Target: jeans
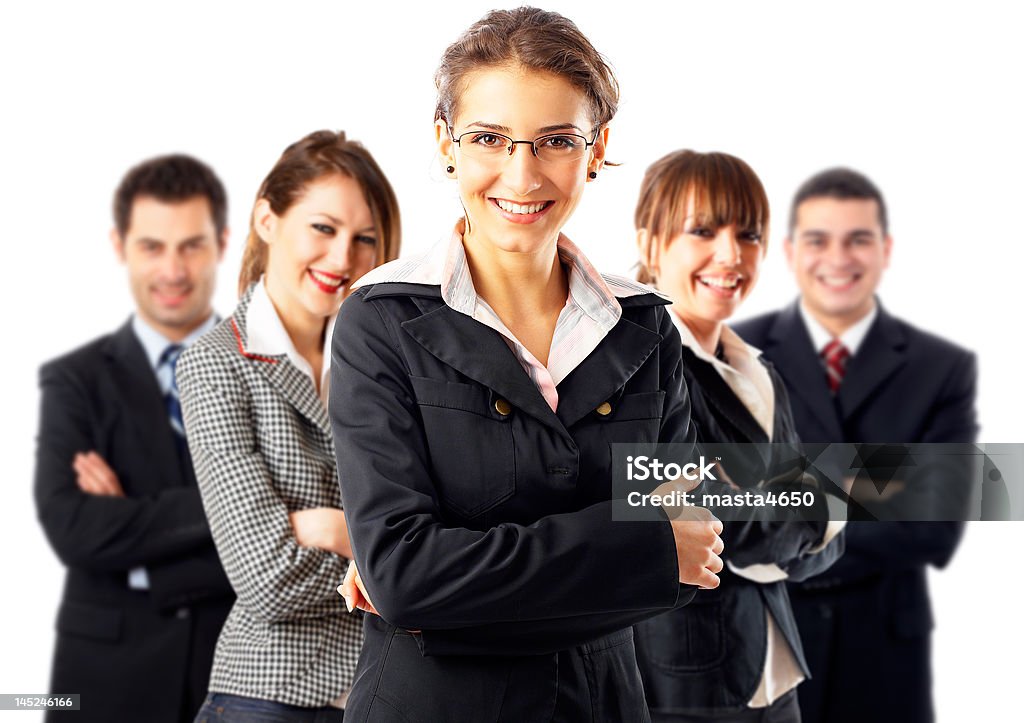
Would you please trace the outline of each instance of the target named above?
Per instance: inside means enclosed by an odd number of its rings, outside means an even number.
[[[289,705],[273,701],[221,693],[209,693],[196,718],[194,723],[342,723],[344,710],[329,706],[312,708]]]

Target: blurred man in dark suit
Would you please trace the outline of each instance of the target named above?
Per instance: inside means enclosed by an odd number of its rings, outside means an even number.
[[[976,362],[974,354],[888,314],[874,296],[892,249],[884,198],[869,178],[848,169],[830,169],[810,178],[798,191],[793,202],[785,251],[802,296],[788,308],[735,325],[735,330],[774,364],[789,388],[797,431],[804,442],[948,443],[974,441],[977,431],[975,414]],[[934,719],[931,697],[930,634],[933,624],[926,579],[926,565],[941,567],[949,562],[962,534],[962,522],[853,522],[847,526],[846,555],[822,576],[791,586],[791,597],[813,678],[800,687],[803,723],[926,722]]]
[[[215,275],[227,241],[225,190],[211,168],[189,156],[175,155],[151,159],[128,171],[115,195],[112,246],[126,268],[136,307],[133,316],[117,330],[42,366],[40,377],[42,400],[35,480],[36,510],[49,541],[68,571],[57,621],[57,640],[50,691],[81,694],[81,711],[50,716],[72,715],[76,721],[138,721],[175,723],[192,720],[206,692],[214,646],[234,596],[213,547],[183,434],[174,370],[180,352],[216,322],[211,306]]]

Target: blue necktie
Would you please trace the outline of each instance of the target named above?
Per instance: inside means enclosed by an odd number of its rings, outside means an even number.
[[[170,369],[171,377],[169,388],[164,397],[170,423],[175,432],[183,438],[185,434],[183,419],[175,373],[177,362],[184,348],[181,344],[171,344],[163,352],[159,361],[159,366],[167,365]]]

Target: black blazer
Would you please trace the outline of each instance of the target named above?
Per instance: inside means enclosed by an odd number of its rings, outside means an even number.
[[[745,709],[755,693],[764,671],[767,640],[766,609],[770,612],[806,677],[808,671],[784,582],[761,584],[732,573],[728,566],[723,570],[719,589],[698,592],[692,604],[637,624],[637,647],[639,663],[650,708],[665,713],[713,713]],[[821,543],[826,522],[751,523],[726,523],[724,558],[742,566],[754,563],[773,563],[786,570],[791,579],[805,579],[826,569],[842,554],[842,534],[831,541],[822,551],[809,555],[806,550]],[[684,370],[699,442],[769,443],[769,437],[713,366],[683,346]],[[786,387],[770,364],[762,360],[770,375],[775,397],[772,443],[797,443]],[[754,484],[766,475],[737,474],[734,468],[730,476],[739,484]],[[783,460],[776,448],[770,446],[771,456],[764,469],[777,469]]]
[[[931,721],[929,635],[933,622],[926,581],[926,564],[942,567],[950,560],[962,534],[963,523],[853,522],[846,527],[846,555],[824,575],[790,589],[802,634],[814,680],[801,687],[801,704],[805,721]],[[976,389],[976,355],[896,318],[881,308],[856,355],[849,359],[846,375],[835,398],[830,394],[823,369],[795,301],[790,307],[736,325],[734,330],[772,361],[790,389],[796,429],[804,442],[837,442],[945,443],[974,441],[977,431],[974,405]],[[826,685],[837,693],[825,701]]]
[[[82,711],[70,713],[77,721],[147,720],[175,722],[193,717],[206,691],[215,642],[234,597],[216,554],[189,460],[181,457],[155,375],[129,322],[116,331],[41,367],[42,400],[34,490],[39,519],[51,544],[68,571],[57,621],[57,641],[50,687],[53,693],[82,693]],[[79,491],[71,464],[76,452],[96,450],[117,474],[126,496],[122,498],[90,495]],[[131,590],[128,586],[129,569],[144,565],[149,576],[150,591]]]
[[[437,721],[648,720],[629,626],[689,600],[695,589],[680,585],[671,527],[660,510],[649,523],[614,521],[611,498],[611,442],[662,441],[693,443],[689,406],[682,375],[681,344],[659,296],[649,294],[621,299],[622,318],[584,362],[559,384],[558,414],[553,413],[498,333],[445,305],[437,286],[385,282],[359,289],[342,306],[334,333],[330,405],[343,498],[359,571],[381,616],[366,615],[365,643],[346,710],[346,721]]]

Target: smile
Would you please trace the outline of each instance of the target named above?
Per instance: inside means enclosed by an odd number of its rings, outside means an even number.
[[[715,295],[726,298],[731,298],[735,296],[744,279],[743,275],[733,274],[723,276],[699,275],[696,277],[700,284],[714,293]]]
[[[495,199],[496,204],[505,211],[516,214],[532,214],[537,213],[545,208],[550,202],[546,201],[529,204],[519,204],[501,199]]]
[[[545,215],[554,205],[555,201],[542,201],[523,204],[514,202],[505,199],[491,198],[489,200],[498,211],[502,217],[511,222],[522,224],[532,223]]]
[[[152,291],[158,298],[160,302],[169,305],[176,305],[182,302],[191,292],[191,287],[185,287],[181,288],[153,288]]]
[[[318,288],[326,293],[333,294],[337,292],[340,288],[349,282],[349,276],[345,275],[338,275],[318,270],[308,269],[307,274]]]
[[[861,278],[861,274],[849,274],[845,275],[819,275],[814,278],[829,289],[840,291],[846,290],[852,287]]]

